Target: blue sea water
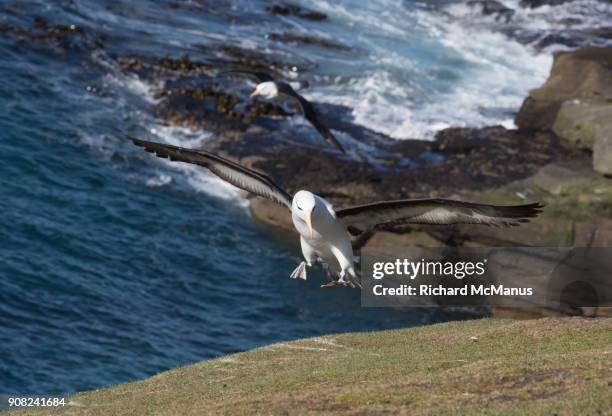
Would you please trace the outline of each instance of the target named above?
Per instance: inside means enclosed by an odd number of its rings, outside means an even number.
[[[348,57],[314,47],[291,51],[287,45],[276,49],[320,64],[311,74],[320,86],[307,93],[308,98],[351,106],[353,120],[395,137],[426,137],[446,125],[479,125],[508,122],[527,89],[540,83],[549,71],[550,53],[536,51],[491,29],[492,20],[471,28],[461,23],[456,2],[439,2],[444,13],[416,3],[393,0],[302,2],[331,16],[324,23],[268,15],[265,2],[180,2],[195,8],[171,7],[164,1],[14,1],[0,3],[0,27],[22,28],[26,31],[7,30],[0,38],[0,376],[0,394],[63,394],[139,379],[176,366],[284,340],[329,333],[410,326],[450,319],[448,314],[427,308],[404,311],[360,308],[357,290],[319,290],[320,274],[303,283],[287,278],[300,259],[296,238],[259,225],[249,216],[245,201],[236,190],[200,170],[159,161],[129,144],[126,133],[152,135],[159,140],[191,146],[205,142],[211,133],[164,126],[151,113],[153,85],[117,71],[107,56],[123,53],[178,57],[186,53],[197,58],[198,44],[236,43],[244,47],[272,47],[265,33],[292,30],[332,38],[356,48]],[[104,52],[83,46],[78,36],[67,40],[33,40],[34,17],[40,17],[52,24],[74,25],[93,37],[104,37]],[[103,94],[90,93],[92,84]]]

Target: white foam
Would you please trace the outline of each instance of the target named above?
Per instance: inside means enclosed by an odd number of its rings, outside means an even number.
[[[593,28],[610,26],[610,20],[612,16],[612,4],[607,4],[598,0],[575,0],[557,5],[545,5],[534,9],[520,7],[520,0],[500,0],[501,4],[514,11],[512,18],[507,21],[493,14],[487,16],[481,12],[482,8],[478,6],[469,6],[464,3],[451,4],[444,9],[451,17],[462,20],[468,20],[473,24],[481,26],[489,24],[492,30],[501,26],[516,26],[526,29],[542,31],[549,30],[561,30],[569,25],[573,28]],[[567,22],[568,17],[572,19],[571,23]]]
[[[214,197],[226,200],[230,200],[244,207],[248,206],[248,202],[244,199],[240,190],[232,185],[222,180],[213,174],[200,167],[191,164],[171,162],[171,161],[160,159],[163,163],[175,172],[180,172],[182,178],[196,191],[205,193]],[[150,128],[149,132],[158,138],[160,142],[188,148],[200,148],[211,137],[210,133],[200,130],[194,130],[187,128],[175,126],[167,126],[157,125]]]
[[[605,3],[599,0],[575,0],[553,6],[547,5],[533,9],[520,7],[520,0],[502,0],[501,3],[514,11],[511,18],[507,20],[494,14],[487,16],[483,15],[479,6],[470,7],[463,3],[454,4],[444,8],[451,18],[469,21],[471,25],[492,31],[509,30],[516,33],[526,39],[531,39],[531,43],[535,44],[540,40],[549,35],[558,35],[562,37],[573,31],[572,37],[577,37],[579,32],[600,28],[609,28],[612,24],[612,2]],[[551,54],[558,51],[572,49],[571,47],[552,42],[541,51],[545,54]],[[589,44],[608,45],[612,44],[612,40],[590,38]]]
[[[115,60],[111,59],[103,50],[95,50],[91,56],[94,61],[107,69],[108,74],[103,77],[104,83],[120,89],[144,99],[149,103],[154,104],[160,100],[154,97],[154,91],[161,88],[163,84],[161,80],[155,84],[141,80],[136,74],[131,74],[123,72]]]
[[[157,84],[153,84],[143,81],[135,74],[125,74],[120,76],[108,75],[107,80],[119,87],[127,90],[133,94],[145,99],[149,104],[154,104],[160,101],[154,97],[154,92],[162,87],[161,81]]]
[[[151,140],[188,148],[199,148],[212,136],[209,132],[176,126],[168,126],[160,125],[149,113],[134,106],[129,97],[136,97],[152,104],[157,101],[154,97],[154,91],[162,85],[153,85],[140,79],[135,75],[127,75],[116,73],[106,76],[105,82],[119,88],[120,94],[114,100],[116,107],[120,108],[122,113],[129,114],[131,119],[139,120],[139,124],[150,132],[147,138]],[[172,182],[185,183],[196,191],[205,193],[214,197],[231,201],[240,206],[246,207],[248,203],[242,196],[240,190],[217,177],[203,168],[193,165],[173,162],[163,159],[156,159],[164,166],[165,170],[156,172],[154,176],[145,179],[145,185],[149,187],[165,186]],[[111,156],[115,151],[117,145],[116,140],[103,136],[84,138],[90,145]]]
[[[527,28],[537,30],[562,30],[567,24],[566,19],[571,18],[576,21],[571,22],[571,27],[583,29],[602,27],[609,27],[612,20],[612,4],[596,0],[576,0],[553,6],[548,5],[533,9],[520,7],[520,0],[505,0],[504,4],[516,11],[512,19],[512,23]]]
[[[164,174],[160,174],[158,175],[148,179],[146,182],[146,186],[151,187],[158,187],[166,185],[172,182],[172,180],[171,176]]]
[[[421,113],[435,119],[437,114],[444,114],[451,124],[458,126],[479,126],[504,122],[509,117],[489,116],[482,109],[500,108],[510,111],[517,110],[529,90],[543,83],[547,77],[552,63],[552,57],[548,55],[538,55],[532,50],[498,33],[465,28],[461,25],[448,25],[446,31],[440,40],[448,48],[457,52],[462,58],[471,63],[462,80],[453,91],[442,95],[433,103],[422,107]],[[429,15],[421,15],[421,20],[430,19]]]
[[[352,107],[352,116],[357,123],[397,139],[416,138],[431,138],[437,131],[450,126],[482,126],[494,124],[513,126],[512,113],[517,110],[528,91],[544,82],[550,70],[552,58],[549,54],[540,54],[500,33],[492,32],[488,26],[473,25],[473,21],[465,18],[469,13],[475,14],[473,8],[460,4],[448,7],[450,19],[443,13],[416,8],[411,10],[404,3],[392,0],[368,3],[370,10],[355,9],[329,1],[318,2],[316,6],[359,32],[355,41],[370,52],[368,61],[359,63],[364,69],[346,82],[334,82],[322,88],[311,88],[303,93],[312,99]],[[396,46],[416,40],[423,44],[415,44],[413,50]],[[436,72],[450,71],[452,80],[440,79]],[[431,45],[431,50],[420,56],[423,45]]]
[[[421,132],[415,128],[413,112],[410,108],[409,98],[404,97],[400,87],[392,80],[387,72],[379,71],[366,74],[362,77],[351,81],[340,88],[333,86],[320,88],[315,92],[312,88],[303,94],[312,100],[321,101],[342,105],[352,108],[352,115],[355,123],[359,124],[398,139],[418,137]]]

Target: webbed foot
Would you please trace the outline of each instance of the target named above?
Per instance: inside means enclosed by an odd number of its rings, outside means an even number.
[[[299,278],[303,280],[307,280],[307,276],[306,267],[307,265],[305,261],[302,261],[291,274],[290,278],[294,279]]]
[[[348,286],[352,287],[350,288],[355,288],[355,286],[352,281],[348,280],[345,279],[345,275],[343,274],[341,274],[339,278],[336,282],[337,285]]]
[[[322,288],[330,288],[340,286],[346,286],[355,287],[352,282],[346,280],[345,281],[343,277],[341,277],[337,280],[332,280],[329,282],[320,286]]]

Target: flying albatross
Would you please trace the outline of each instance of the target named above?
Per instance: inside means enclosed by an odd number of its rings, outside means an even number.
[[[292,99],[298,103],[303,116],[331,146],[343,153],[345,153],[344,149],[329,129],[318,120],[316,112],[312,104],[294,90],[294,89],[288,82],[274,80],[270,75],[262,72],[258,72],[242,70],[234,70],[221,73],[221,75],[228,74],[243,74],[255,78],[258,83],[255,89],[250,95],[251,98],[259,96],[269,100],[274,99],[280,96],[284,98]]]
[[[300,235],[301,247],[304,259],[291,274],[291,278],[307,279],[306,267],[320,261],[331,281],[321,287],[344,285],[361,287],[360,277],[355,270],[353,252],[349,231],[364,231],[385,223],[424,224],[448,225],[453,224],[480,224],[490,226],[517,226],[537,216],[543,206],[538,203],[512,206],[500,206],[472,203],[446,199],[409,199],[382,201],[335,210],[328,201],[306,190],[301,190],[292,196],[266,175],[206,151],[184,148],[146,141],[130,137],[133,143],[162,158],[199,165],[209,170],[222,179],[239,188],[284,206],[291,211],[293,224]]]

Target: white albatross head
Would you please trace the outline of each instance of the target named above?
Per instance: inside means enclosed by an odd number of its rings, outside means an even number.
[[[316,196],[312,193],[304,190],[299,190],[294,196],[292,202],[292,210],[298,218],[304,221],[312,238],[313,234],[312,221],[312,216],[317,206],[317,200]]]
[[[251,98],[254,98],[256,96],[260,96],[266,99],[272,99],[278,96],[278,88],[275,83],[271,81],[266,81],[268,82],[263,82],[257,85],[254,91],[250,95]]]

